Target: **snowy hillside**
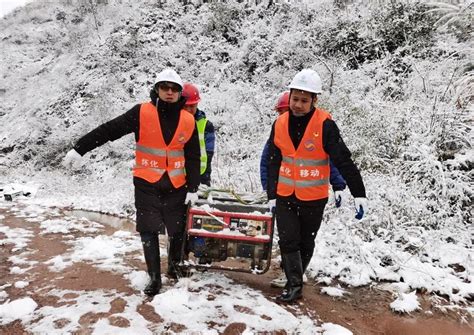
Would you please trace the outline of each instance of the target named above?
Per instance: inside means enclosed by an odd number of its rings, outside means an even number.
[[[338,0],[288,2],[284,1],[234,1],[203,3],[199,1],[63,1],[37,1],[0,18],[0,185],[15,183],[36,190],[27,202],[43,206],[72,207],[133,217],[134,213],[131,171],[134,143],[132,134],[84,155],[82,167],[73,171],[65,170],[59,163],[77,139],[100,124],[122,114],[137,103],[147,101],[156,74],[165,67],[174,67],[183,79],[198,84],[202,94],[201,106],[216,127],[216,151],[213,163],[213,186],[247,192],[260,192],[259,158],[275,116],[273,108],[277,98],[297,71],[308,66],[319,72],[324,82],[320,105],[331,113],[363,176],[371,213],[361,221],[354,220],[351,195],[346,189],[343,207],[336,209],[332,200],[328,204],[310,268],[312,280],[358,287],[384,281],[405,283],[410,291],[426,292],[436,302],[445,298],[465,315],[472,317],[474,262],[472,250],[474,182],[473,117],[472,0],[453,5],[431,5],[427,2]]]

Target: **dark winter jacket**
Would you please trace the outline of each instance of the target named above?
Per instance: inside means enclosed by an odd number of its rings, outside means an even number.
[[[350,190],[353,197],[366,197],[364,185],[359,171],[352,160],[351,153],[341,138],[339,130],[336,124],[333,120],[328,119],[323,122],[323,147],[325,151],[334,165],[339,171],[345,180]],[[282,156],[280,149],[274,145],[274,138],[275,124],[274,122],[269,140],[268,188],[267,191],[268,199],[275,199],[277,195],[276,191],[279,172]],[[298,146],[304,134],[307,125],[314,113],[314,109],[306,115],[299,117],[294,116],[290,110],[289,125],[289,134],[295,148]],[[328,201],[325,199],[310,201],[300,201],[294,194],[288,197],[279,197],[286,200],[303,205],[320,205],[320,203]]]
[[[136,104],[132,109],[112,120],[101,125],[84,136],[77,142],[74,148],[81,156],[109,141],[113,141],[120,138],[125,135],[131,133],[135,133],[135,140],[139,141],[139,120],[140,104]],[[185,101],[183,97],[177,103],[168,103],[158,99],[156,92],[152,89],[150,93],[151,103],[158,105],[159,117],[165,143],[169,144],[173,137],[179,121],[179,111],[183,108]],[[185,144],[184,149],[186,176],[186,183],[185,187],[191,192],[195,192],[199,186],[200,178],[200,153],[198,133],[196,127],[189,141]],[[160,180],[153,184],[156,189],[161,192],[172,192],[175,190],[167,174],[165,174]],[[141,179],[140,184],[148,182]]]
[[[261,157],[260,164],[260,175],[262,187],[265,192],[267,189],[268,170],[269,156],[269,144],[268,139],[264,147]],[[346,186],[346,183],[344,179],[341,175],[339,171],[334,165],[330,159],[330,183],[334,191],[344,190]]]
[[[201,176],[201,183],[210,186],[211,180],[211,175],[212,169],[211,165],[215,147],[215,132],[213,124],[208,119],[206,125],[204,132],[205,145],[206,149],[207,157],[207,165],[206,170]],[[198,109],[195,115],[195,120],[197,121],[207,117],[204,111]]]

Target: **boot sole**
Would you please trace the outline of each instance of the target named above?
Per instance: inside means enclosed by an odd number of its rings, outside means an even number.
[[[285,305],[286,304],[292,304],[297,302],[297,301],[302,299],[302,297],[299,297],[295,299],[290,301],[283,301],[279,299],[278,299],[275,301],[279,304]]]
[[[271,287],[276,288],[285,288],[286,284],[285,282],[285,284],[281,284],[273,283],[271,281],[270,285]],[[303,280],[303,284],[306,285],[309,283],[304,281]]]
[[[159,294],[160,293],[159,291],[155,293],[156,292],[147,292],[143,291],[144,294],[148,297],[153,297]]]
[[[296,299],[285,301],[287,300],[283,300],[279,297],[276,298],[276,302],[280,304],[291,304],[295,302],[297,302],[297,300],[299,300],[303,298],[303,296],[301,295],[295,298]]]

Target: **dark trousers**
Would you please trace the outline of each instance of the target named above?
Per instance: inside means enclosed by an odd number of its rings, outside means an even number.
[[[181,255],[182,251],[181,251],[183,240],[183,234],[177,234],[173,236],[169,236],[169,240],[168,259],[169,261],[178,262],[181,260]],[[157,241],[159,242],[158,232],[140,232],[141,241],[144,244]],[[155,251],[160,255],[159,254],[159,250]]]
[[[187,207],[184,203],[187,191],[185,187],[179,189],[163,190],[156,186],[136,178],[134,179],[135,189],[136,223],[136,230],[141,233],[164,233],[165,226],[169,236],[172,237],[177,235],[182,236],[185,227],[186,215],[186,211]]]
[[[309,263],[314,251],[316,235],[320,227],[326,202],[317,205],[307,206],[284,200],[277,198],[276,205],[276,219],[279,237],[279,244],[282,255],[300,251],[303,263]]]

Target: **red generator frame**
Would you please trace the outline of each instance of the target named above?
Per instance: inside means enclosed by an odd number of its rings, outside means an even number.
[[[199,269],[214,269],[261,274],[265,273],[270,268],[274,227],[274,215],[270,214],[267,206],[260,204],[247,205],[236,202],[209,204],[205,200],[200,200],[188,209],[185,237],[185,254],[188,255],[183,267],[191,267]],[[189,257],[192,253],[194,260]]]

